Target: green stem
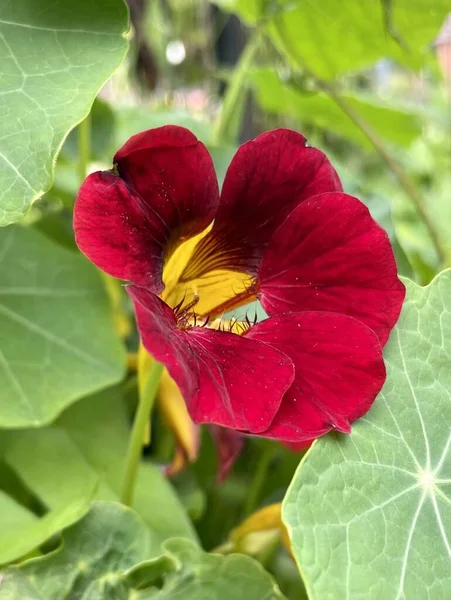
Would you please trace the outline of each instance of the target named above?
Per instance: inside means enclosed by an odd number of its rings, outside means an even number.
[[[423,199],[415,186],[404,171],[401,166],[389,152],[375,130],[354,109],[339,93],[334,85],[317,77],[304,65],[302,65],[303,71],[315,81],[317,87],[330,97],[342,111],[360,130],[366,137],[393,173],[411,201],[424,224],[428,232],[436,252],[441,263],[445,260],[446,253],[443,248],[438,234],[426,211]],[[292,52],[278,20],[274,20],[273,24],[278,28],[281,39],[284,40],[288,52],[292,55],[297,56]]]
[[[260,495],[264,485],[268,470],[270,466],[274,453],[275,447],[275,443],[268,443],[262,450],[257,467],[248,492],[243,512],[243,518],[249,516],[255,509],[258,503]]]
[[[245,79],[252,64],[256,52],[262,38],[262,32],[260,28],[255,28],[248,42],[241,55],[237,65],[234,70],[232,77],[227,87],[224,99],[214,127],[212,138],[213,144],[218,144],[225,136],[228,127],[241,95],[245,90]]]
[[[85,180],[87,176],[88,167],[91,156],[91,114],[89,113],[85,119],[78,125],[78,170],[79,178],[81,183]]]
[[[139,402],[134,421],[130,438],[126,461],[124,478],[121,496],[122,503],[126,505],[131,506],[133,499],[134,488],[138,469],[142,453],[143,443],[150,415],[157,393],[161,376],[163,371],[163,365],[154,360],[145,387],[144,392],[140,395]]]
[[[388,151],[376,132],[354,109],[337,91],[334,86],[315,77],[316,85],[333,100],[337,105],[353,122],[367,138],[393,173],[404,190],[410,199],[427,230],[440,261],[444,261],[445,253],[443,249],[437,232],[425,209],[423,198],[400,165],[392,155]]]

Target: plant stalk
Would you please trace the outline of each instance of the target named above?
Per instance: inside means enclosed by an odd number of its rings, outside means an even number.
[[[88,172],[88,167],[91,156],[91,113],[89,113],[85,119],[78,125],[78,171],[80,183],[83,183],[87,176]]]
[[[255,28],[238,61],[226,90],[225,96],[213,130],[212,141],[216,146],[225,136],[229,122],[238,103],[240,96],[245,89],[245,79],[248,72],[252,65],[254,57],[262,38],[262,32],[260,28]]]
[[[262,450],[249,490],[244,507],[243,514],[243,518],[247,517],[254,511],[257,506],[273,456],[274,457],[275,443],[268,443]]]
[[[150,442],[150,434],[147,429],[148,424],[151,412],[157,393],[161,376],[164,368],[162,364],[155,361],[153,361],[151,369],[145,385],[144,392],[140,395],[139,402],[134,421],[131,433],[125,466],[125,472],[121,495],[121,502],[128,506],[132,506],[136,478],[142,453],[143,444],[147,433],[148,440],[145,441]]]
[[[440,261],[443,263],[445,259],[445,253],[442,247],[438,234],[425,209],[423,199],[421,195],[417,190],[415,186],[399,164],[388,151],[376,132],[347,102],[337,91],[332,85],[315,77],[315,81],[318,87],[334,101],[337,105],[353,122],[367,138],[393,173],[407,194],[428,231],[430,237]]]

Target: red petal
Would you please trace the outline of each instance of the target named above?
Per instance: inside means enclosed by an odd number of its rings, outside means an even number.
[[[127,289],[134,302],[137,321],[143,345],[154,358],[164,364],[181,391],[193,421],[200,423],[210,423],[257,433],[267,429],[280,406],[282,397],[294,379],[294,369],[291,360],[282,352],[265,343],[232,333],[199,327],[182,330],[178,329],[173,311],[159,298],[146,290],[128,285]]]
[[[404,285],[399,281],[394,256],[387,234],[371,217],[367,208],[357,199],[342,193],[330,193],[318,196],[307,201],[293,211],[275,234],[264,256],[258,276],[261,302],[268,314],[279,314],[285,312],[310,310],[343,313],[357,318],[376,332],[382,344],[386,342],[391,330],[397,321],[405,294]]]
[[[333,429],[349,432],[351,423],[368,411],[385,380],[385,371],[380,344],[374,332],[354,318],[332,313],[307,312],[292,314],[266,320],[251,328],[247,335],[253,339],[266,342],[286,353],[292,359],[295,366],[295,381],[284,397],[280,408],[273,422],[263,436],[294,442],[301,442],[313,439]]]
[[[211,233],[200,242],[193,264],[196,264],[196,273],[191,269],[189,277],[198,276],[206,272],[205,265],[211,270],[216,262],[216,268],[234,268],[255,275],[264,250],[275,230],[295,207],[310,197],[328,191],[341,191],[342,187],[337,174],[324,154],[315,148],[306,146],[306,138],[297,132],[285,129],[278,129],[263,134],[241,146],[235,155],[227,171],[222,190],[220,204]]]
[[[114,158],[120,177],[110,172],[97,172],[86,179],[79,192],[75,208],[74,221],[77,243],[82,251],[99,267],[114,276],[149,288],[158,293],[163,289],[162,278],[162,263],[180,242],[203,231],[214,217],[219,201],[218,186],[211,157],[202,143],[192,133],[181,127],[168,126],[143,132],[132,137],[119,151]]]
[[[223,482],[227,477],[231,469],[241,453],[244,446],[244,438],[243,434],[232,429],[211,425],[210,430],[216,448],[218,457],[218,464],[217,479],[218,483]]]

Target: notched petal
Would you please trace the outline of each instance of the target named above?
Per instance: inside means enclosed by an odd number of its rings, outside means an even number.
[[[307,312],[284,315],[268,319],[253,327],[247,335],[255,339],[267,342],[290,356],[295,366],[295,378],[293,384],[285,395],[280,408],[272,424],[262,435],[268,437],[291,442],[303,442],[314,439],[332,430],[350,433],[350,424],[368,411],[385,382],[385,370],[381,347],[375,333],[356,319],[335,313]]]
[[[395,259],[387,234],[372,218],[366,206],[357,199],[342,193],[321,194],[307,201],[293,211],[273,236],[263,259],[258,276],[260,301],[268,314],[276,315],[284,312],[319,310],[346,314],[363,322],[376,332],[383,345],[386,341],[399,316],[405,295],[405,287],[398,278]]]
[[[143,345],[156,359],[164,364],[181,391],[192,419],[198,423],[210,423],[258,434],[268,428],[280,406],[282,398],[294,379],[294,368],[291,360],[280,350],[262,342],[228,332],[214,330],[203,327],[191,327],[184,330],[178,329],[174,313],[160,298],[146,290],[133,286],[128,286],[127,290],[134,302],[138,325]]]
[[[264,250],[274,232],[295,207],[314,195],[329,191],[341,191],[341,184],[337,174],[327,158],[320,150],[306,146],[306,138],[293,130],[278,129],[263,134],[239,147],[228,169],[222,189],[220,203],[212,231],[199,244],[191,265],[188,265],[186,276],[192,279],[214,269],[225,268],[243,271],[255,276]]]
[[[75,239],[80,250],[98,267],[112,276],[127,281],[131,281],[139,285],[147,286],[159,293],[163,288],[161,276],[163,261],[162,246],[154,236],[146,218],[146,210],[141,200],[126,184],[123,180],[111,172],[94,172],[85,181],[79,190],[74,211],[74,223]]]
[[[159,293],[163,290],[162,275],[163,266],[179,244],[203,231],[211,222],[215,215],[219,200],[218,185],[211,157],[203,144],[184,127],[167,126],[143,132],[132,137],[114,156],[115,172],[99,172],[92,175],[82,185],[75,204],[74,225],[78,246],[93,262],[108,273]]]

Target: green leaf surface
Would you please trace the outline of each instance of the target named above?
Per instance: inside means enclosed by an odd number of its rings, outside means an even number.
[[[114,383],[123,377],[125,366],[124,349],[115,335],[109,301],[98,273],[84,258],[58,246],[39,233],[25,228],[16,227],[2,230],[0,237],[0,330],[2,334],[0,344],[0,427],[38,426],[51,421],[66,407],[77,399]]]
[[[45,507],[45,514],[39,518],[29,507],[21,506],[15,499],[19,493],[10,485],[1,485],[12,495],[0,494],[0,564],[17,559],[41,544],[52,535],[81,517],[89,509],[89,503],[93,498],[118,501],[129,434],[128,412],[118,388],[111,388],[99,394],[83,399],[70,408],[51,426],[37,429],[1,432],[1,455],[4,462],[16,475],[22,484],[33,496],[35,505]],[[152,553],[148,556],[158,556],[162,542],[173,535],[197,540],[193,528],[171,485],[156,466],[143,462],[138,474],[134,506],[152,533]]]
[[[408,295],[402,314],[385,350],[387,381],[370,412],[355,424],[351,435],[329,435],[315,443],[299,467],[284,501],[283,518],[289,530],[293,549],[311,600],[361,599],[388,600],[448,600],[451,587],[451,398],[451,269],[440,274],[428,287],[421,288],[407,281]]]
[[[0,586],[0,598],[11,600],[101,600],[127,600],[130,587],[125,580],[124,574],[137,564],[149,558],[152,552],[152,542],[150,533],[138,515],[133,511],[115,503],[100,502],[95,504],[89,513],[80,521],[64,532],[63,542],[58,549],[44,557],[30,560],[17,567],[12,567],[4,572],[4,578]]]
[[[80,449],[85,459],[101,477],[102,487],[100,487],[98,497],[102,499],[118,499],[122,484],[124,463],[130,432],[130,425],[126,408],[121,395],[112,388],[93,398],[84,399],[65,411],[57,422]],[[177,536],[197,540],[194,529],[171,484],[158,467],[148,462],[142,462],[138,473],[133,507],[140,515],[152,531],[159,544],[171,537]]]
[[[249,557],[242,555],[234,554],[227,556],[208,554],[191,542],[185,540],[173,539],[166,542],[164,546],[166,553],[166,557],[172,560],[174,566],[172,572],[167,573],[161,590],[157,592],[144,590],[136,597],[142,600],[269,600],[283,599],[283,596],[268,573],[264,571],[260,564]],[[145,573],[145,564],[140,567],[141,576]],[[154,570],[155,564],[148,565]]]
[[[76,497],[70,500],[67,504],[61,505],[50,511],[43,517],[39,518],[5,494],[0,491],[0,508],[2,531],[0,542],[0,564],[8,563],[21,557],[35,549],[48,540],[51,536],[80,519],[88,511],[94,491],[84,484],[82,489],[77,490]]]
[[[265,4],[268,4],[267,0],[213,0],[215,4],[219,6],[222,10],[235,13],[248,24],[255,24],[255,22],[265,14]]]
[[[53,163],[67,133],[86,116],[98,91],[126,55],[127,44],[124,34],[128,27],[127,8],[122,0],[78,0],[75,6],[65,0],[3,0],[0,5],[0,52],[2,56],[2,78],[0,82],[0,225],[6,225],[20,218],[31,203],[50,187],[53,176]]]
[[[259,102],[266,111],[289,115],[296,118],[302,123],[312,124],[328,133],[334,133],[356,143],[363,148],[374,150],[372,145],[367,138],[349,117],[345,115],[332,99],[322,93],[305,93],[289,84],[284,84],[273,70],[263,69],[252,73],[251,80]],[[385,106],[381,103],[374,103],[367,99],[347,94],[341,94],[349,106],[387,141],[404,146],[411,144],[421,133],[421,127],[417,115],[408,111]]]
[[[115,503],[98,502],[82,520],[64,532],[62,544],[53,552],[43,557],[27,561],[19,566],[5,569],[0,587],[0,600],[130,600],[146,599],[171,600],[269,600],[283,598],[271,578],[258,563],[245,556],[233,555],[227,557],[206,554],[191,541],[178,539],[169,540],[165,545],[165,553],[150,561],[153,551],[153,544],[149,530],[135,512]]]
[[[277,45],[298,68],[307,68],[320,78],[331,79],[347,72],[354,72],[367,67],[384,57],[391,58],[408,67],[419,68],[430,51],[430,47],[450,9],[449,0],[435,0],[431,3],[420,0],[394,0],[390,2],[378,0],[324,0],[320,2],[307,2],[303,0],[279,0],[270,22],[269,31]],[[385,14],[388,19],[384,19],[383,6],[389,10]]]

